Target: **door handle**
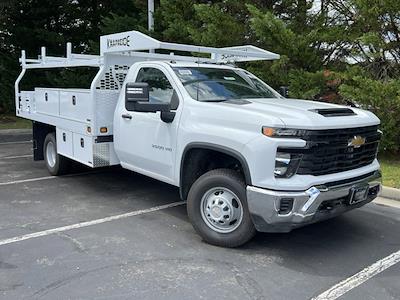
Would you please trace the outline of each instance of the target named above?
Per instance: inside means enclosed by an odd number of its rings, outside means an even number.
[[[132,116],[130,114],[122,114],[122,116],[121,117],[125,119],[130,119],[128,120],[132,119]]]

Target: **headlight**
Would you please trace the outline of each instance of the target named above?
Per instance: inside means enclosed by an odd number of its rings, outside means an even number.
[[[284,178],[288,178],[292,176],[296,173],[300,163],[302,156],[301,154],[293,154],[289,153],[281,152],[278,151],[276,155],[275,162],[275,166],[274,173],[275,177]]]
[[[306,135],[306,130],[300,129],[281,128],[265,127],[266,126],[262,127],[262,133],[267,136],[270,137],[281,137],[292,138],[290,137],[300,138]]]

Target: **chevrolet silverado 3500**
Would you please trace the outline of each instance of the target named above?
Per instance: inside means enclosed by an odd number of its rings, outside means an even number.
[[[180,197],[187,202],[188,216],[196,231],[209,243],[229,247],[239,246],[251,239],[257,231],[268,232],[287,232],[300,226],[333,217],[372,201],[380,191],[380,167],[376,158],[381,133],[378,129],[379,119],[371,112],[355,108],[311,101],[284,98],[253,74],[234,65],[238,62],[279,59],[279,55],[253,46],[217,48],[161,42],[136,31],[130,31],[100,37],[100,55],[74,54],[68,42],[66,57],[48,57],[44,46],[38,59],[28,59],[23,51],[20,60],[22,71],[15,84],[16,115],[33,120],[34,160],[44,160],[51,175],[65,174],[70,161],[74,160],[93,168],[117,165],[179,187]],[[89,89],[36,88],[32,91],[20,91],[19,84],[27,69],[84,67],[99,68]],[[169,53],[165,51],[203,54],[194,56]]]

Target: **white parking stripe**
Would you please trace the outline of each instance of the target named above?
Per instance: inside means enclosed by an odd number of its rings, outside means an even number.
[[[32,143],[32,140],[28,140],[30,141],[25,141],[9,142],[4,142],[0,143],[0,145],[8,145],[17,144],[21,144]]]
[[[34,156],[30,154],[28,155],[23,155],[15,156],[11,156],[1,157],[0,159],[6,160],[11,159],[13,159],[33,157]]]
[[[79,173],[74,173],[61,176],[49,176],[33,178],[27,179],[19,180],[4,182],[0,182],[0,186],[10,185],[22,183],[39,181],[57,178],[72,177],[86,175],[96,174],[101,173],[106,173],[110,171],[108,170],[98,170],[96,171],[91,171]]]
[[[86,227],[99,224],[130,217],[144,214],[165,209],[174,207],[182,205],[186,202],[181,201],[179,202],[174,202],[169,204],[157,206],[146,209],[129,212],[124,214],[116,215],[104,218],[92,220],[93,221],[88,221],[66,226],[51,229],[33,233],[15,237],[2,240],[0,240],[0,246],[40,237],[49,235],[74,229]]]
[[[57,178],[56,176],[44,176],[46,177],[41,177],[28,179],[18,180],[6,182],[0,182],[0,186],[10,185],[14,184],[30,182],[45,180]]]
[[[332,300],[336,299],[370,279],[374,276],[380,273],[399,262],[400,262],[400,250],[399,250],[369,266],[361,271],[337,284],[328,290],[314,298],[311,300]]]

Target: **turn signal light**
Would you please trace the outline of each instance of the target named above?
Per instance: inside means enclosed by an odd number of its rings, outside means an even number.
[[[262,127],[262,133],[267,136],[270,137],[274,136],[274,132],[275,132],[274,128],[264,127]]]
[[[108,131],[107,127],[101,127],[100,130],[101,133],[107,133]]]
[[[283,128],[262,127],[262,133],[267,136],[269,137],[284,138],[301,138],[305,136],[307,132],[307,131],[302,129],[284,128]]]

